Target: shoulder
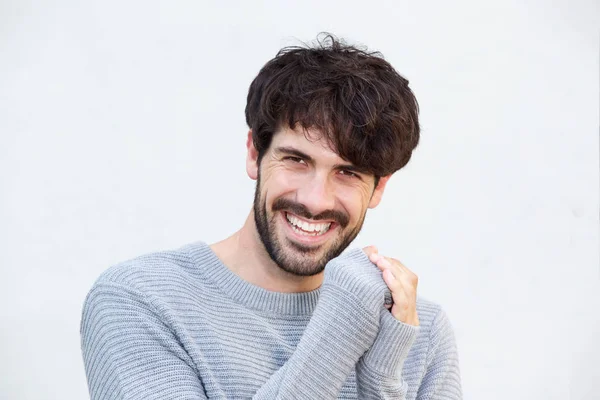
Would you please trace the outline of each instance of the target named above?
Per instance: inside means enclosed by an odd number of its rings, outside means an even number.
[[[192,285],[196,282],[202,282],[198,275],[202,272],[196,266],[189,250],[193,244],[188,244],[175,249],[158,251],[144,254],[128,260],[123,261],[111,266],[99,276],[92,287],[92,291],[105,287],[122,288],[138,291],[147,295],[158,295],[165,293],[172,292],[173,288]]]
[[[176,249],[147,253],[111,266],[100,275],[89,290],[83,302],[81,326],[82,332],[100,321],[104,324],[117,321],[128,321],[133,324],[141,318],[145,321],[171,321],[194,304],[198,296],[205,292],[207,288],[203,270],[197,258],[193,256],[194,249],[206,245],[200,242],[188,244]]]
[[[421,329],[414,347],[413,358],[407,363],[421,368],[422,373],[418,388],[419,398],[433,398],[442,397],[450,399],[462,399],[462,394],[458,351],[454,331],[446,312],[440,305],[431,301],[417,298],[417,307]]]
[[[453,327],[446,313],[441,305],[432,301],[419,297],[417,299],[417,309],[420,325],[420,330],[417,341],[420,345],[421,349],[426,349],[426,355],[428,362],[435,357],[450,357],[449,353],[456,354],[456,341]]]
[[[439,304],[428,299],[418,296],[417,299],[417,310],[420,320],[423,319],[427,322],[433,321],[438,314],[443,311],[442,306]]]
[[[421,335],[425,334],[430,342],[437,342],[443,337],[447,338],[449,337],[454,338],[453,328],[448,316],[441,305],[437,303],[421,297],[417,297],[417,311],[421,328]]]

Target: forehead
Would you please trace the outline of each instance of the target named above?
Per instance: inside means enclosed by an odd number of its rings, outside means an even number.
[[[349,164],[347,160],[342,159],[335,150],[333,145],[327,140],[325,136],[315,129],[309,129],[305,130],[301,128],[291,129],[287,127],[279,129],[274,135],[270,147],[274,150],[280,147],[290,147],[307,154],[316,160],[327,161],[337,164],[343,163]]]

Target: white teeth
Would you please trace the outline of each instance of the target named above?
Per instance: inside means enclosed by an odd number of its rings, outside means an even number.
[[[303,235],[312,236],[321,235],[328,231],[332,223],[316,223],[314,224],[303,221],[296,217],[287,213],[286,212],[286,217],[292,226],[295,232]]]

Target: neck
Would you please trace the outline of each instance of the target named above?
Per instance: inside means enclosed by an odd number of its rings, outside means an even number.
[[[248,282],[255,285],[271,291],[292,293],[299,292],[307,292],[317,289],[323,282],[323,273],[308,277],[293,275],[280,268],[271,258],[265,249],[257,230],[255,223],[253,211],[251,211],[242,228],[229,237],[210,246],[220,260],[233,272]]]

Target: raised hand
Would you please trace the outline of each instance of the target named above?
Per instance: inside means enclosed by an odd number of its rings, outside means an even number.
[[[416,309],[416,298],[418,281],[418,277],[398,260],[390,257],[385,257],[380,254],[375,246],[368,246],[363,249],[370,259],[382,272],[384,281],[392,293],[393,303],[391,306],[391,313],[395,318],[404,323],[415,326],[419,326],[419,321]]]

